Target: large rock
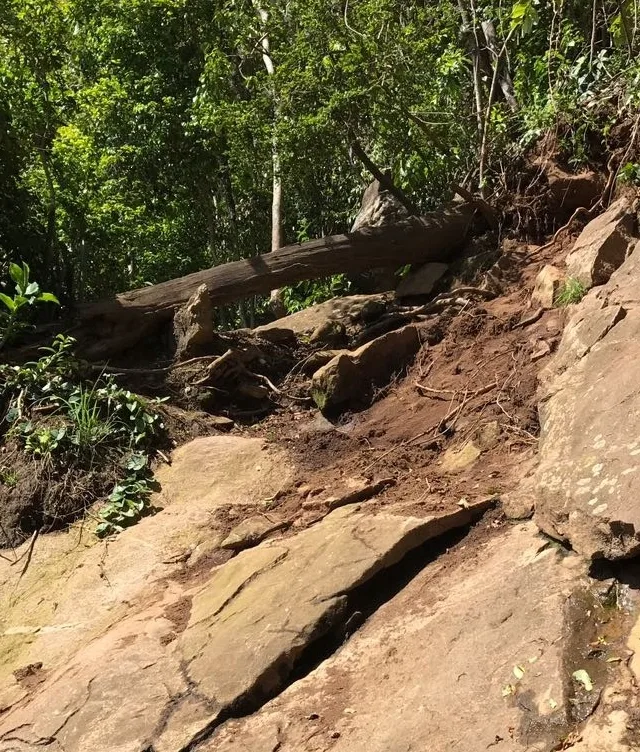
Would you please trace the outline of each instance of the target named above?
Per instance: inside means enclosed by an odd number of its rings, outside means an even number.
[[[352,352],[345,351],[339,354],[314,374],[312,381],[312,397],[321,410],[331,411],[366,398],[372,386],[379,386],[388,382],[392,375],[402,370],[413,358],[419,349],[421,344],[419,329],[416,325],[408,325],[398,330],[390,332],[365,344]]]
[[[347,508],[331,513],[322,522],[292,538],[245,551],[221,567],[200,573],[200,581],[167,582],[165,588],[150,595],[90,642],[76,645],[76,653],[63,665],[48,667],[36,692],[17,701],[0,719],[0,750],[37,750],[43,745],[58,752],[138,752],[143,749],[170,752],[195,748],[231,710],[247,709],[281,687],[302,651],[344,619],[347,594],[402,558],[408,551],[451,529],[470,524],[488,505],[478,505],[448,515],[419,519],[383,514],[368,516]]]
[[[551,265],[545,265],[538,274],[535,281],[534,289],[532,293],[532,302],[533,306],[539,306],[545,309],[550,309],[554,307],[557,295],[565,276],[555,267]]]
[[[454,749],[477,752],[495,749],[516,752],[549,750],[567,735],[575,697],[570,677],[575,657],[564,654],[563,638],[568,640],[573,627],[566,614],[567,597],[585,571],[577,555],[564,556],[543,543],[532,522],[502,531],[501,535],[464,557],[451,556],[428,565],[395,598],[383,605],[342,649],[254,715],[228,722],[201,748],[201,752],[314,752],[330,749],[335,752],[449,752]]]
[[[540,407],[541,429],[540,466],[537,472],[539,499],[536,509],[536,520],[545,532],[570,542],[574,549],[588,557],[618,559],[640,554],[640,505],[636,502],[640,491],[640,379],[637,369],[630,365],[640,360],[640,309],[631,311],[576,363],[550,385],[551,395]]]
[[[34,546],[28,568],[11,565],[13,553],[8,550],[0,560],[0,711],[25,698],[28,691],[13,675],[28,666],[42,664],[39,676],[49,679],[72,669],[79,651],[100,649],[102,657],[92,668],[96,676],[110,663],[109,645],[119,638],[114,626],[152,605],[151,619],[158,618],[157,623],[144,624],[143,617],[133,619],[128,628],[145,633],[170,635],[173,623],[162,616],[164,599],[181,599],[183,592],[172,579],[182,572],[186,562],[198,560],[215,551],[227,532],[212,514],[219,508],[234,506],[243,509],[277,493],[294,475],[289,457],[283,451],[266,450],[263,440],[221,436],[197,439],[174,453],[172,466],[161,466],[157,474],[163,490],[152,501],[162,511],[145,518],[109,542],[96,540],[90,521],[65,533],[40,536]],[[145,702],[146,691],[139,695],[132,689],[126,703],[132,709]],[[150,669],[130,678],[143,682],[154,671]],[[166,649],[154,644],[149,647],[148,658]],[[25,560],[28,542],[16,552]],[[105,749],[119,749],[115,742]],[[61,697],[57,709],[65,705]],[[122,686],[117,694],[122,699]],[[130,686],[128,677],[123,685]]]
[[[640,262],[634,252],[613,275],[607,285],[589,294],[577,308],[566,329],[556,356],[542,374],[544,388],[540,408],[541,429],[540,462],[536,477],[537,485],[536,520],[544,531],[570,543],[573,548],[588,557],[618,559],[640,554],[640,507],[636,502],[640,489],[640,377],[633,365],[640,355]]]
[[[630,198],[624,197],[616,202],[605,212],[589,223],[578,238],[572,251],[567,258],[567,276],[580,282],[587,288],[605,284],[614,272],[625,260],[636,243],[637,219]]]
[[[424,265],[411,273],[401,281],[396,290],[396,298],[416,296],[423,296],[431,294],[436,284],[443,276],[449,268],[447,264],[432,262]]]
[[[310,307],[280,319],[258,327],[254,330],[256,334],[268,337],[272,332],[278,332],[283,336],[287,332],[297,337],[308,338],[320,327],[326,326],[330,322],[352,323],[358,321],[364,312],[374,303],[384,308],[389,300],[389,296],[381,295],[353,295],[351,296],[339,297]]]
[[[368,186],[364,192],[360,210],[351,227],[351,233],[366,227],[380,227],[395,223],[406,218],[407,212],[400,202],[389,191],[384,188],[378,180],[374,179]],[[395,274],[397,266],[377,268],[350,275],[349,279],[358,291],[366,293],[375,293],[393,290],[397,281]],[[391,178],[391,173],[387,176]]]
[[[175,356],[176,360],[182,360],[208,353],[217,340],[213,326],[213,310],[207,286],[203,284],[199,287],[186,304],[177,311],[174,317],[174,335],[176,342],[176,351]]]
[[[539,374],[539,379],[543,387],[552,384],[555,377],[561,374],[588,354],[595,345],[606,336],[611,329],[625,317],[626,311],[622,306],[612,305],[603,307],[600,301],[591,293],[578,308],[566,326],[558,349],[552,360]]]
[[[601,175],[591,170],[586,170],[577,174],[567,173],[554,162],[545,161],[544,171],[547,178],[550,192],[558,205],[568,211],[572,211],[579,207],[590,208],[601,195],[604,187],[604,182]]]

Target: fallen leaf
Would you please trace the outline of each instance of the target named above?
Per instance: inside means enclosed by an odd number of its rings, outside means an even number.
[[[572,675],[573,679],[583,685],[584,689],[588,692],[593,691],[593,683],[589,675],[586,670],[583,669],[575,671]]]
[[[515,687],[510,684],[506,684],[502,689],[502,695],[503,697],[507,697],[513,695],[515,692]]]
[[[513,667],[513,673],[515,677],[519,680],[520,680],[525,676],[525,671],[521,666],[517,665]]]
[[[552,698],[549,698],[548,703],[552,710],[555,710],[558,706],[557,702]]]
[[[613,656],[606,659],[607,664],[608,663],[618,663],[622,661],[622,658],[617,656]]]

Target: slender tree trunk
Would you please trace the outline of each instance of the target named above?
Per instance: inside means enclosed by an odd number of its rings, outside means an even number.
[[[57,260],[55,256],[56,232],[57,204],[56,190],[48,158],[43,149],[39,149],[39,153],[47,186],[48,195],[47,206],[47,231],[46,236],[45,265],[46,274],[50,275],[47,283],[55,288],[56,292],[60,292],[58,285],[59,280]]]
[[[271,224],[271,251],[278,250],[283,244],[282,220],[283,210],[283,193],[281,173],[281,160],[276,130],[278,109],[277,96],[274,88],[272,92],[274,115],[274,120],[272,142],[272,201]],[[261,42],[262,57],[268,76],[272,77],[275,73],[275,68],[270,50],[270,43],[267,28],[269,17],[266,10],[256,4],[255,9],[263,27],[263,34]],[[271,308],[276,317],[280,318],[286,315],[286,309],[283,301],[282,290],[276,289],[270,293]]]
[[[469,10],[465,4],[465,0],[458,0],[458,6],[460,11],[462,22],[462,32],[464,36],[473,33],[474,40],[471,51],[473,74],[473,79],[478,137],[478,148],[480,147],[484,127],[483,116],[482,88],[481,79],[480,44],[475,13],[473,15],[473,25],[470,17]]]
[[[497,36],[494,24],[490,19],[482,22],[482,30],[487,43],[487,48],[492,54],[494,70],[497,71],[498,80],[504,99],[512,111],[517,110],[518,106],[508,65],[503,57],[500,56]]]

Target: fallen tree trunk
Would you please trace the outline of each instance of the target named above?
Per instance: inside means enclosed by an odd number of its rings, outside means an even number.
[[[131,346],[158,324],[171,318],[176,308],[184,304],[201,284],[207,284],[213,306],[230,303],[255,294],[267,294],[270,290],[305,280],[325,277],[337,273],[351,273],[378,267],[430,261],[447,261],[464,242],[477,216],[477,208],[473,203],[453,204],[429,215],[411,218],[388,227],[364,228],[350,234],[331,236],[285,247],[267,254],[224,264],[169,281],[118,295],[114,298],[98,301],[81,308],[78,314],[82,325],[90,324],[93,336],[111,337],[114,341],[101,343],[90,348],[90,356],[103,356]]]

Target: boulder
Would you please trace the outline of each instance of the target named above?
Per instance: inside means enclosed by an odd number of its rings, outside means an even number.
[[[472,440],[464,443],[461,447],[453,447],[446,450],[443,456],[442,464],[442,468],[445,472],[452,473],[460,472],[473,465],[480,456],[482,451]]]
[[[570,319],[566,326],[557,351],[550,363],[539,373],[539,380],[543,387],[550,385],[555,377],[561,374],[585,356],[617,324],[625,317],[626,311],[622,306],[614,305],[603,307],[595,296],[587,297]]]
[[[517,491],[505,494],[501,496],[502,509],[506,518],[512,520],[524,520],[529,519],[533,516],[535,507],[535,499],[531,496]]]
[[[410,550],[454,528],[467,526],[487,509],[486,504],[437,517],[414,518],[388,514],[362,515],[347,507],[332,513],[316,525],[287,540],[270,543],[245,551],[219,567],[201,565],[196,580],[165,581],[162,586],[147,591],[134,606],[130,601],[113,622],[90,641],[75,644],[73,655],[57,667],[43,660],[44,675],[35,692],[24,695],[3,713],[0,722],[0,749],[36,750],[44,746],[67,752],[133,752],[144,749],[166,752],[198,748],[224,719],[240,711],[246,712],[281,687],[305,648],[347,620],[347,594],[398,562]],[[77,624],[66,624],[59,629],[78,630]],[[82,610],[81,593],[77,594],[75,606]]]
[[[554,307],[557,295],[564,279],[563,273],[555,267],[551,265],[545,265],[539,273],[536,278],[534,289],[532,293],[531,300],[533,307],[541,307],[545,309],[550,309]]]
[[[343,347],[347,342],[346,327],[342,322],[334,320],[328,320],[315,328],[309,339],[310,344],[336,348]]]
[[[270,323],[257,327],[253,331],[259,336],[280,341],[292,340],[297,337],[308,338],[320,327],[325,325],[329,322],[354,322],[360,320],[363,312],[374,306],[382,311],[386,309],[390,297],[385,295],[353,295],[335,298],[310,307]]]
[[[393,599],[377,610],[340,650],[253,715],[230,720],[202,745],[199,752],[320,752],[434,752],[502,750],[512,752],[559,749],[570,730],[568,719],[573,712],[574,692],[570,677],[575,658],[564,654],[564,640],[573,627],[566,617],[567,597],[586,569],[577,556],[546,548],[533,523],[506,528],[473,555],[428,563]]]
[[[629,198],[623,197],[612,205],[608,210],[587,224],[575,244],[566,261],[568,278],[576,279],[587,288],[605,284],[614,272],[625,260],[637,242],[637,237],[633,237],[637,227],[637,218]]]
[[[449,268],[447,264],[434,262],[426,264],[412,272],[401,281],[396,290],[396,297],[399,298],[415,296],[425,296],[431,294],[436,284],[443,276]]]
[[[547,162],[543,168],[548,181],[550,194],[554,198],[558,205],[568,211],[572,211],[580,207],[590,208],[600,196],[604,187],[604,182],[601,175],[591,170],[586,170],[577,174],[568,173],[553,162]]]
[[[176,343],[176,351],[175,356],[176,360],[182,360],[209,353],[217,339],[213,326],[213,310],[207,286],[202,284],[185,305],[178,310],[174,317],[174,336]]]
[[[482,453],[495,447],[498,443],[501,432],[500,424],[496,421],[488,421],[477,428],[473,433],[470,439],[460,446],[447,449],[443,456],[442,467],[445,472],[454,473],[463,471],[475,463]]]
[[[640,377],[636,368],[629,366],[640,359],[640,309],[634,309],[610,328],[584,356],[550,383],[547,397],[540,406],[541,433],[540,446],[540,463],[537,473],[538,501],[536,507],[536,521],[545,532],[570,543],[575,550],[590,558],[622,559],[640,554],[640,507],[637,503],[640,487]],[[619,311],[615,306],[608,323]]]
[[[372,386],[380,386],[388,382],[394,373],[401,371],[413,358],[421,346],[418,326],[408,325],[398,330],[390,332],[369,342],[352,352],[345,351],[335,357],[313,375],[312,382],[312,397],[322,411],[331,411],[342,408],[351,403],[361,402],[368,394]]]
[[[351,227],[351,232],[367,227],[380,227],[398,222],[407,217],[407,211],[398,200],[389,191],[384,188],[378,180],[374,179],[368,186],[364,192],[360,210]],[[396,266],[376,268],[354,274],[348,277],[358,291],[369,293],[375,293],[393,290],[396,284]]]

